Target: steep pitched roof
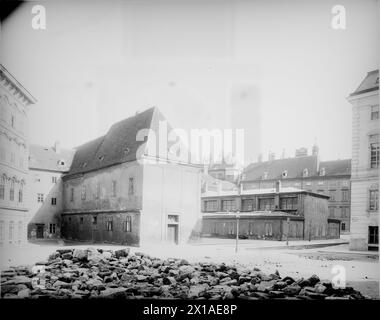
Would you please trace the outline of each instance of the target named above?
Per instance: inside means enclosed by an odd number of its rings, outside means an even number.
[[[318,176],[321,169],[325,168],[325,176],[332,176],[351,175],[351,159],[327,161],[322,161],[318,163],[318,156],[303,156],[305,157],[300,157],[281,159],[270,161],[253,163],[244,169],[244,180],[248,181],[251,180],[262,180],[265,172],[267,173],[266,180],[279,179],[283,179],[282,174],[286,169],[287,173],[287,178],[302,178],[304,169],[308,169],[308,177]]]
[[[343,159],[345,160],[340,160],[326,161],[320,162],[319,168],[325,168],[325,175],[328,176],[333,176],[350,175],[351,173],[351,159]]]
[[[243,172],[244,176],[244,180],[261,180],[263,177],[266,171],[267,175],[266,179],[282,179],[282,173],[287,169],[287,178],[299,178],[303,176],[303,171],[305,168],[308,169],[308,176],[316,175],[318,168],[317,169],[318,162],[317,156],[305,156],[301,157],[289,158],[262,162],[253,163],[249,165],[245,168]]]
[[[136,137],[138,132],[143,129],[151,129],[154,113],[160,112],[155,108],[151,108],[133,116],[118,122],[112,125],[107,134],[77,147],[73,162],[68,175],[72,175],[96,170],[120,163],[132,161],[136,160],[137,149],[147,140],[141,141],[137,141]]]
[[[74,150],[61,149],[57,154],[53,147],[46,147],[38,145],[30,145],[29,150],[29,169],[45,170],[54,171],[64,172],[68,172],[72,162],[74,155]],[[64,164],[62,166],[62,160]]]
[[[353,96],[368,92],[374,91],[379,89],[379,70],[374,70],[369,72],[368,72],[366,76],[363,80],[359,86],[354,92],[349,95]]]
[[[159,146],[159,131],[160,121],[166,120],[157,107],[153,107],[126,119],[118,122],[112,125],[107,134],[77,147],[73,162],[69,172],[66,176],[74,175],[92,171],[118,164],[137,160],[138,156],[138,150],[148,139],[145,137],[143,141],[137,141],[136,137],[140,130],[153,130],[156,134],[156,146]],[[153,154],[154,150],[149,150],[149,155],[156,157],[158,154]],[[168,132],[173,129],[170,125],[166,123]],[[154,136],[148,138],[152,140]],[[174,140],[171,144],[175,144]]]

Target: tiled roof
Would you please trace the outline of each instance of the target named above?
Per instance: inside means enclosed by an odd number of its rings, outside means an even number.
[[[317,175],[317,160],[318,162],[317,156],[305,156],[301,157],[289,158],[262,162],[253,163],[247,166],[244,170],[244,180],[262,180],[265,173],[267,173],[266,180],[275,179],[281,179],[284,171],[287,170],[287,178],[301,178],[303,175],[303,171],[305,168],[309,170],[308,171],[309,176],[313,175]]]
[[[351,175],[351,159],[345,159],[343,160],[323,161],[320,162],[319,166],[320,170],[321,168],[325,168],[325,175],[328,176],[336,176],[347,175]]]
[[[318,162],[318,157],[313,155],[314,156],[307,156],[275,160],[271,161],[253,163],[246,167],[243,172],[245,181],[259,180],[263,180],[265,173],[267,174],[266,179],[267,180],[283,179],[282,175],[285,170],[287,171],[286,179],[297,178],[302,178],[304,169],[308,169],[308,177],[315,177],[319,175],[319,171],[323,168],[325,169],[325,176],[350,175],[351,173],[351,160],[349,159],[342,160],[324,161]]]
[[[30,145],[29,150],[29,168],[31,169],[44,170],[64,172],[68,172],[71,165],[74,154],[74,150],[61,149],[58,154],[53,147],[46,147],[38,145]],[[65,163],[62,165],[61,163]]]
[[[88,172],[111,166],[117,164],[136,160],[138,148],[146,142],[146,138],[142,141],[137,141],[136,136],[139,131],[145,129],[151,129],[156,133],[157,145],[158,143],[159,122],[165,120],[163,116],[157,108],[153,107],[126,119],[116,123],[108,130],[107,134],[80,146],[76,148],[76,153],[70,170],[67,176]],[[168,124],[168,132],[172,129]]]
[[[202,177],[202,182],[206,184],[207,186],[207,190],[218,190],[218,185],[221,184],[221,187],[223,191],[226,191],[237,190],[237,186],[233,183],[225,180],[221,180],[213,177],[208,174],[203,174]]]
[[[379,89],[379,70],[375,70],[368,72],[366,76],[359,86],[354,92],[349,95],[353,96],[368,92],[374,91]]]

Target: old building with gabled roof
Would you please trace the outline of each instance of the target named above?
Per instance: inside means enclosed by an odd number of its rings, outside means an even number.
[[[311,192],[323,194],[329,196],[329,217],[333,219],[337,219],[341,221],[341,234],[348,233],[350,229],[350,196],[351,160],[349,159],[326,161],[321,161],[318,154],[318,147],[314,144],[312,154],[308,156],[306,148],[297,149],[295,157],[280,159],[272,159],[268,161],[260,161],[250,164],[243,170],[242,177],[242,181],[243,189],[257,189],[274,188],[276,181],[281,180],[283,187],[292,187],[302,189]]]
[[[188,241],[200,234],[200,201],[201,183],[200,168],[187,161],[179,160],[168,152],[175,142],[167,140],[171,127],[157,108],[152,108],[112,125],[106,134],[77,148],[69,172],[63,176],[63,189],[62,236],[67,239],[119,243],[131,245],[162,242],[177,243]]]

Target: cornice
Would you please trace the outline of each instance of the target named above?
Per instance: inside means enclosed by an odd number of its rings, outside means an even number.
[[[20,82],[18,82],[6,68],[2,65],[0,65],[0,85],[4,86],[9,92],[17,98],[21,100],[25,105],[35,104],[37,100],[22,86]]]

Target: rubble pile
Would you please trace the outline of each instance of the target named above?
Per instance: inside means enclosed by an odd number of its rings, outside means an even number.
[[[302,278],[297,280],[290,277],[281,278],[278,272],[267,275],[256,268],[237,271],[236,267],[223,264],[204,262],[191,264],[185,260],[171,258],[164,260],[141,253],[130,254],[130,249],[112,250],[90,249],[60,249],[50,255],[47,261],[39,262],[33,267],[14,267],[1,273],[1,298],[77,298],[81,299],[94,298],[128,298],[135,299],[144,298],[171,299],[208,299],[212,300],[240,298],[249,300],[270,299],[368,299],[359,292],[350,287],[342,288],[333,288],[331,283],[321,281],[316,274],[307,279]]]

